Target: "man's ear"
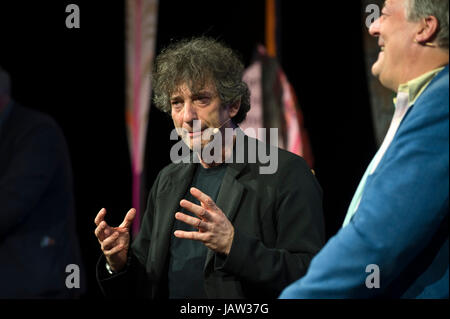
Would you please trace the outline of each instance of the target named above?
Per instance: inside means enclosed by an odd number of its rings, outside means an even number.
[[[230,118],[233,118],[238,112],[240,108],[241,102],[241,100],[240,99],[229,105],[228,110],[228,114]]]
[[[415,40],[419,43],[430,43],[434,41],[439,27],[439,23],[436,17],[432,16],[429,16],[429,17],[422,19],[420,23],[420,27],[416,35],[416,39]]]

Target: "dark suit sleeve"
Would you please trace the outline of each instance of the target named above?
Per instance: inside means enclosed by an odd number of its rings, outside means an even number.
[[[267,291],[267,297],[275,296],[287,285],[305,274],[312,258],[321,248],[325,242],[322,206],[322,192],[319,185],[303,160],[289,162],[279,177],[279,190],[275,210],[277,239],[275,247],[269,248],[259,239],[244,232],[236,231],[230,253],[222,265],[216,263],[222,270],[234,274],[244,280],[260,285],[262,289]]]
[[[46,191],[55,174],[61,159],[60,138],[59,132],[51,121],[36,125],[19,135],[13,142],[12,153],[1,155],[0,156],[10,156],[9,163],[4,175],[0,177],[0,204],[1,208],[0,217],[0,237],[6,236],[8,232],[23,221],[35,207],[40,199]]]

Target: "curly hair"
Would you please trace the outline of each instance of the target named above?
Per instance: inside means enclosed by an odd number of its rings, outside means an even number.
[[[230,48],[214,39],[206,37],[198,37],[190,39],[185,39],[170,45],[164,49],[156,58],[152,78],[154,96],[153,101],[157,108],[165,112],[171,112],[170,98],[180,85],[186,84],[191,92],[197,92],[209,84],[214,84],[223,106],[228,106],[240,101],[240,110],[231,120],[236,124],[241,124],[250,108],[250,93],[247,85],[242,79],[244,66],[237,54]]]

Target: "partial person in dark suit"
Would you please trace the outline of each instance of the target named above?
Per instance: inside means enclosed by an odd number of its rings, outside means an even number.
[[[105,220],[106,209],[102,209],[95,218],[96,228],[95,232],[104,255],[100,259],[97,266],[98,279],[104,294],[114,297],[180,298],[275,298],[285,286],[305,274],[310,261],[324,244],[324,230],[321,188],[305,162],[301,157],[246,136],[237,125],[244,120],[250,106],[248,88],[242,80],[243,66],[232,50],[210,38],[195,38],[173,44],[164,50],[156,60],[153,82],[155,96],[154,101],[158,108],[171,114],[177,133],[192,152],[178,163],[172,163],[160,172],[150,192],[141,230],[130,247],[129,228],[135,216],[135,209],[130,209],[120,227],[110,227]],[[265,163],[260,156],[262,150],[277,163]]]
[[[62,132],[55,122],[47,116],[20,106],[10,98],[10,77],[0,66],[0,298],[70,298],[79,296],[84,290],[79,245],[75,230],[75,217],[71,170],[67,147]]]

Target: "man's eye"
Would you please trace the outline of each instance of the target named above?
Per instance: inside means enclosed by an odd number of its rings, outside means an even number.
[[[210,100],[210,98],[208,97],[200,97],[195,100],[195,101],[200,104],[203,105],[209,104]]]
[[[171,104],[172,108],[176,110],[178,110],[182,108],[183,107],[183,103],[180,101],[172,101]]]

